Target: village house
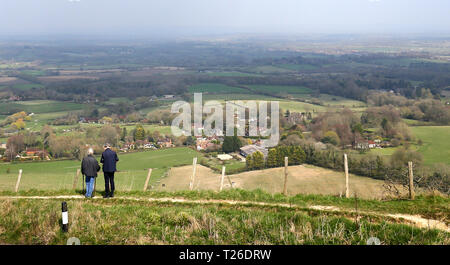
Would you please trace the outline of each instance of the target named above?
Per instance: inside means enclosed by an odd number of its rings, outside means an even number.
[[[134,145],[135,145],[135,148],[140,149],[157,149],[155,145],[152,143],[145,140],[137,140]]]
[[[380,143],[377,143],[378,140],[361,140],[363,141],[356,142],[354,146],[355,149],[359,150],[368,149],[381,148],[381,147]]]
[[[133,143],[125,143],[125,145],[124,143],[120,149],[121,151],[126,152],[130,150],[136,149],[135,148],[135,144]]]
[[[295,112],[291,112],[287,118],[286,118],[288,123],[293,124],[301,124],[305,119],[305,117],[303,113]]]
[[[247,145],[245,146],[240,148],[240,154],[245,157],[252,154],[257,151],[259,151],[264,154],[264,158],[266,158],[268,154],[268,150],[266,148],[256,145]]]
[[[158,145],[162,148],[169,148],[174,147],[174,144],[173,144],[171,139],[170,138],[166,138],[164,139],[163,139],[157,142]]]
[[[212,142],[217,139],[213,138],[215,137],[211,137],[207,138],[197,138],[196,141],[196,148],[198,151],[205,150],[209,147],[212,147],[216,145],[216,144]]]
[[[45,159],[50,160],[49,155],[49,153],[45,150],[37,148],[28,148],[19,155],[15,158],[19,158],[21,161],[32,160],[38,160],[42,159],[43,160]]]
[[[174,97],[174,95],[164,95],[163,98],[164,99],[168,100],[169,99],[173,99]]]
[[[37,148],[28,148],[25,150],[25,154],[28,156],[33,156],[44,157],[48,156],[48,152],[45,150]]]
[[[81,117],[79,121],[81,123],[89,123],[91,124],[98,123],[98,118],[90,117]]]

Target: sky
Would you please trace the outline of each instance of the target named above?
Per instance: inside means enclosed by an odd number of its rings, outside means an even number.
[[[118,35],[149,35],[156,34],[191,35],[233,33],[281,33],[294,34],[313,33],[338,34],[371,33],[410,33],[419,34],[426,33],[437,34],[450,32],[450,0],[445,0],[0,0],[0,35]]]

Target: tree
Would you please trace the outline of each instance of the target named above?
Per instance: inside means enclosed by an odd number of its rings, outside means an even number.
[[[300,134],[289,134],[286,138],[282,140],[281,144],[291,146],[299,145],[302,141],[302,138],[298,135]]]
[[[18,130],[22,130],[25,129],[26,124],[25,123],[23,120],[24,119],[19,119],[13,123],[12,122],[12,126]]]
[[[17,134],[19,135],[14,135],[8,138],[6,147],[6,151],[5,155],[11,162],[15,157],[15,156],[24,150],[25,146],[24,142],[24,138],[22,134]]]
[[[187,146],[195,145],[196,141],[196,138],[192,136],[188,136],[185,141],[184,144]]]
[[[126,139],[127,134],[127,130],[125,126],[122,130],[121,137],[121,141],[125,141]]]
[[[135,142],[137,140],[144,140],[145,138],[145,130],[141,124],[137,124],[134,132],[134,138]]]
[[[299,146],[290,146],[291,150],[289,158],[289,164],[294,165],[298,165],[304,163],[306,159],[306,155],[303,149]]]
[[[246,160],[246,165],[247,169],[253,169],[253,161],[252,154],[248,154],[250,155],[247,155]]]
[[[265,164],[264,157],[263,153],[259,151],[257,151],[252,154],[253,169],[263,169]]]
[[[105,116],[101,119],[101,123],[102,122],[105,124],[110,124],[114,121],[113,120],[111,117]]]
[[[226,153],[234,152],[238,150],[239,150],[240,143],[239,138],[232,136],[226,136],[225,135],[224,140],[222,147],[222,151]]]
[[[359,133],[361,136],[364,132],[364,131],[363,127],[361,123],[357,123],[353,125],[352,128],[352,132],[355,133]]]
[[[392,154],[390,162],[392,167],[396,168],[399,167],[405,167],[407,166],[409,161],[412,161],[415,165],[419,165],[421,164],[423,160],[423,155],[418,152],[414,150],[403,148],[399,148]]]
[[[242,143],[238,136],[235,134],[232,138],[232,143],[233,151],[237,151],[242,147]]]
[[[45,149],[48,149],[49,147],[49,137],[54,134],[54,130],[48,125],[43,125],[45,126],[41,129],[40,134],[42,137],[42,142]]]
[[[340,144],[340,139],[336,132],[332,131],[327,131],[324,135],[324,137],[320,140],[325,143],[330,143],[337,146],[338,145]]]
[[[268,152],[267,163],[267,167],[271,168],[272,167],[277,167],[278,165],[277,161],[278,157],[278,149],[276,148],[270,148]]]
[[[113,127],[109,125],[105,125],[101,128],[100,133],[100,137],[104,138],[105,142],[105,143],[109,143],[111,144],[116,142],[118,136],[116,128]]]

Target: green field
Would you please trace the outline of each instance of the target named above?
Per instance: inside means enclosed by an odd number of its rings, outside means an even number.
[[[275,100],[275,101],[280,99],[278,98],[262,95],[250,94],[247,91],[247,94],[238,94],[234,93],[224,94],[205,94],[203,95],[203,99],[204,101],[208,101],[213,100],[221,102],[230,101],[241,100],[245,101],[250,100],[257,100],[255,101],[262,100],[266,101]]]
[[[24,111],[28,113],[32,113],[39,114],[55,112],[69,111],[80,110],[83,108],[83,105],[78,103],[47,100],[35,100],[31,101],[21,101],[4,103],[0,103],[0,113],[3,114],[8,113],[12,110],[17,111]]]
[[[13,89],[14,88],[22,90],[29,90],[33,88],[44,88],[44,86],[40,84],[15,84],[17,85],[13,85]]]
[[[324,94],[320,94],[320,96],[316,98],[321,101],[324,105],[329,106],[343,106],[351,108],[366,108],[367,104],[362,101],[355,100],[333,95]],[[315,99],[312,96],[311,99]]]
[[[241,93],[245,94],[250,92],[243,88],[228,86],[223,84],[215,83],[201,83],[192,86],[189,88],[189,92],[192,93],[210,93],[221,94],[226,93],[237,94]]]
[[[423,143],[421,146],[415,144],[409,147],[420,152],[423,156],[423,163],[428,166],[438,163],[442,163],[450,165],[450,143],[449,139],[450,133],[450,126],[414,126],[410,128],[412,133],[416,136],[417,140],[421,139]],[[389,156],[393,154],[399,147],[391,147],[393,148],[372,149],[370,152],[373,154],[378,155]]]
[[[314,65],[306,64],[282,64],[276,66],[278,67],[290,70],[297,71],[314,70],[320,68]]]
[[[257,91],[263,93],[267,93],[279,95],[284,94],[308,94],[312,92],[309,88],[301,86],[284,86],[264,85],[249,85],[251,86],[247,86],[253,90],[253,91]]]
[[[247,73],[234,71],[225,71],[221,72],[208,72],[207,74],[210,76],[228,77],[237,77],[235,76],[242,77],[259,77],[263,76],[263,75],[251,73]]]
[[[288,110],[292,112],[323,112],[327,110],[327,107],[312,104],[303,102],[289,101],[280,101],[280,108],[283,110]]]
[[[41,76],[45,75],[45,72],[42,70],[25,70],[21,71],[21,72],[27,75],[36,76]]]
[[[436,163],[444,163],[450,165],[450,126],[418,126],[414,127],[410,127],[415,136],[423,141],[423,145],[418,147],[419,152],[423,153],[424,162],[427,166]]]
[[[281,67],[278,67],[270,65],[265,65],[263,66],[258,66],[253,68],[249,68],[248,71],[251,71],[260,74],[269,74],[286,73],[294,73],[294,71],[293,70]]]
[[[110,105],[114,105],[120,103],[130,103],[130,100],[128,98],[124,97],[119,97],[115,98],[110,98],[107,102],[106,100],[105,104]]]
[[[150,185],[155,184],[164,174],[171,167],[190,164],[195,156],[202,156],[198,153],[188,148],[172,148],[150,151],[125,154],[119,154],[118,171],[116,175],[116,181],[117,189],[124,191],[142,189],[147,175],[148,167],[153,169]],[[80,161],[70,160],[62,161],[36,162],[12,163],[0,163],[0,190],[13,190],[17,179],[19,169],[23,169],[22,179],[20,189],[25,190],[35,189],[44,190],[71,189],[76,170],[80,167]],[[101,173],[97,181],[97,189],[103,191],[104,189],[104,181]],[[81,190],[81,181],[79,181],[78,186]],[[186,177],[189,177],[190,172],[186,172]],[[100,155],[96,155],[98,160]],[[7,173],[8,169],[10,173]]]

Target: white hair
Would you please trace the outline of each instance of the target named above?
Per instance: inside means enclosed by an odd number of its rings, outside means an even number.
[[[94,153],[94,152],[93,148],[89,148],[87,152],[88,155],[93,155]]]

